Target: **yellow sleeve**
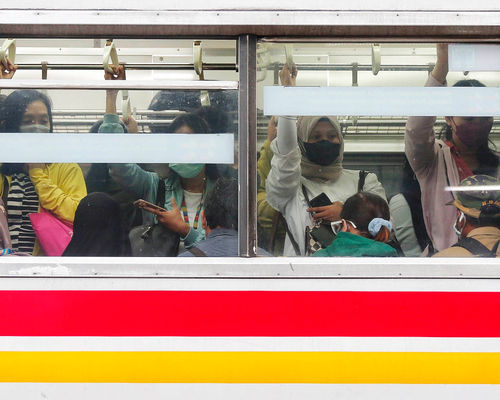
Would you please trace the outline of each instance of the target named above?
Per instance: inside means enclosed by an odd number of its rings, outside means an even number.
[[[4,193],[4,175],[2,174],[0,174],[0,197],[2,197]],[[12,178],[10,175],[7,175],[5,176],[8,182],[8,185],[10,185]]]
[[[62,163],[60,164],[51,164],[43,168],[36,168],[30,169],[29,174],[39,198],[40,206],[50,211],[60,218],[68,221],[73,222],[76,209],[81,199],[87,195],[86,187],[83,174],[78,164],[72,163]]]
[[[271,162],[273,155],[273,153],[270,147],[272,141],[266,140],[263,145],[260,151],[260,156],[257,165],[258,172],[260,176],[261,185],[265,188],[265,182],[270,171],[271,167]]]

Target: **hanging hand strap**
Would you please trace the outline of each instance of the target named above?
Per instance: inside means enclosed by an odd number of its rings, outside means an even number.
[[[113,65],[118,66],[119,62],[117,51],[114,42],[108,39],[104,48],[103,61],[103,67],[105,71],[114,75],[114,71],[110,66],[110,58]],[[122,117],[125,123],[131,114],[131,104],[129,95],[128,90],[122,90]]]
[[[111,40],[107,40],[106,44],[104,48],[103,61],[103,66],[104,70],[112,74],[114,74],[113,70],[110,66],[110,65],[109,61],[111,57],[112,65],[118,66],[119,64],[118,56],[114,42]]]
[[[293,55],[293,44],[285,44],[285,51],[286,63],[291,73],[294,64]]]
[[[202,46],[201,41],[193,41],[193,63],[196,74],[198,75],[200,80],[204,80],[204,76],[202,56]],[[211,105],[208,91],[202,90],[200,93],[200,102],[203,107]]]

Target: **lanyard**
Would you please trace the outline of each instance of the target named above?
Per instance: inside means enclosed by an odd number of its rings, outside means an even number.
[[[193,229],[197,229],[198,225],[200,212],[203,205],[203,202],[205,191],[204,189],[197,210],[193,224]],[[181,207],[183,215],[184,221],[188,226],[189,224],[189,220],[186,203],[185,201],[185,197],[183,194],[183,197]]]

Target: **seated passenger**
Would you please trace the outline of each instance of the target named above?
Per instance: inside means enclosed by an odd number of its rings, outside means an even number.
[[[297,122],[291,118],[279,117],[277,136],[270,145],[274,154],[266,184],[266,199],[271,206],[282,213],[288,225],[289,233],[285,242],[284,255],[309,255],[305,245],[305,230],[321,220],[331,222],[338,220],[345,200],[357,192],[360,179],[360,171],[342,169],[344,143],[339,123],[335,117],[327,117],[301,117]],[[385,191],[374,173],[368,173],[361,190],[377,194],[385,200]],[[326,194],[331,204],[317,207],[310,207],[305,195],[311,200],[322,193]],[[282,72],[284,85],[291,80],[291,74],[286,65]],[[296,246],[290,241],[290,232],[293,237]]]
[[[97,192],[88,195],[82,199],[76,210],[73,229],[73,237],[62,256],[131,256],[130,244],[127,233],[122,227],[120,219],[120,211],[118,203],[107,194]]]
[[[435,140],[434,128],[435,117],[413,117],[408,118],[405,137],[405,153],[418,179],[422,193],[422,205],[426,228],[435,250],[440,251],[453,245],[458,240],[452,228],[456,218],[456,212],[451,208],[444,208],[443,205],[454,200],[451,191],[445,191],[446,186],[457,186],[464,179],[474,174],[482,174],[499,177],[499,164],[498,155],[488,147],[489,134],[493,123],[493,117],[473,117],[449,116],[445,117],[446,123],[444,131],[445,136],[444,140]],[[437,44],[437,62],[427,81],[426,86],[445,86],[448,69],[448,46],[444,44]],[[482,83],[476,80],[461,80],[453,86],[465,86],[484,87]]]
[[[73,222],[76,209],[80,201],[86,194],[86,189],[83,174],[78,164],[74,163],[10,163],[1,165],[0,192],[5,199],[8,212],[9,231],[11,235],[13,251],[37,255],[41,255],[42,251],[35,241],[35,233],[30,221],[29,214],[38,212],[41,206],[63,220]],[[50,100],[46,95],[34,90],[18,90],[13,92],[4,100],[0,112],[0,131],[5,132],[38,133],[48,133],[53,131],[52,114]]]
[[[488,186],[493,185],[497,186],[491,190],[486,190],[482,188],[476,191],[454,191],[455,199],[450,204],[455,206],[454,210],[456,214],[455,224],[452,228],[459,237],[458,243],[435,254],[434,257],[498,257],[500,253],[499,245],[500,241],[500,192],[498,188],[500,185],[500,180],[484,175],[474,175],[463,180],[460,184],[460,188],[467,188],[477,186]]]
[[[397,256],[397,250],[387,244],[391,235],[392,226],[389,220],[390,216],[387,202],[379,196],[372,193],[364,192],[359,192],[347,199],[341,211],[340,220],[332,223],[332,228],[336,234],[336,238],[327,248],[317,251],[314,256],[332,257],[335,256],[344,256],[359,257],[363,256],[380,257],[390,257]]]
[[[205,209],[202,213],[202,223],[207,235],[206,239],[179,256],[182,257],[204,256],[213,257],[238,257],[238,184],[236,179],[219,178],[212,189],[207,194],[205,205]],[[258,255],[271,255],[262,249],[258,249]]]

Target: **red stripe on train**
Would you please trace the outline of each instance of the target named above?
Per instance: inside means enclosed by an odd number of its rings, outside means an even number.
[[[0,336],[403,336],[434,337],[500,337],[500,293],[446,292],[301,292],[225,291],[0,291]]]

